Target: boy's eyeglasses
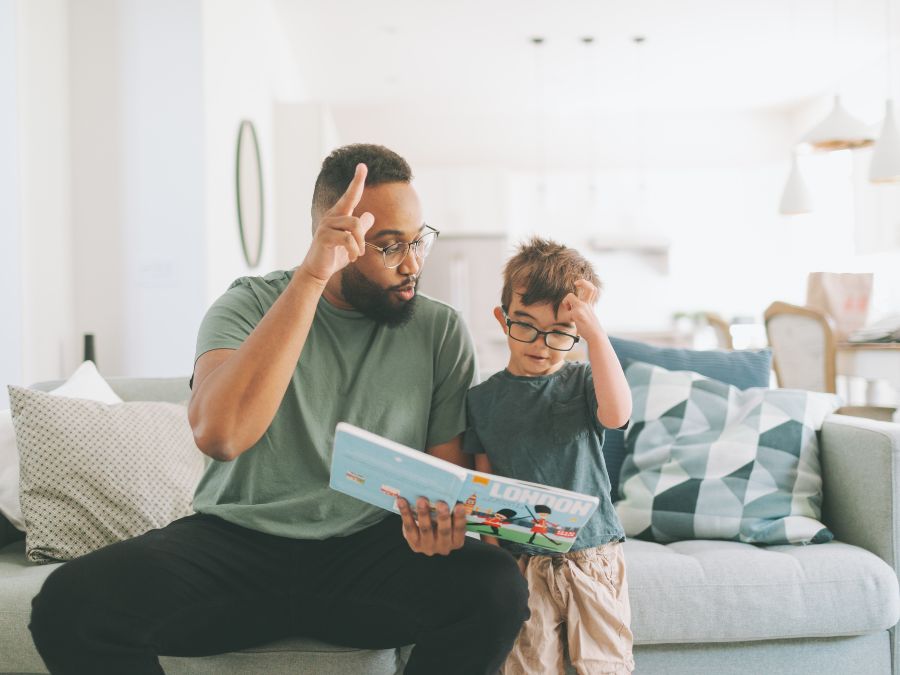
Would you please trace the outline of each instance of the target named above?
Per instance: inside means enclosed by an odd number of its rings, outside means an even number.
[[[429,231],[413,242],[399,242],[386,247],[380,247],[365,241],[366,246],[379,251],[382,255],[385,268],[394,269],[403,263],[411,248],[420,262],[426,258],[438,237],[439,231],[429,225],[423,224]]]
[[[506,306],[501,306],[508,330],[509,337],[517,341],[525,343],[533,343],[542,335],[547,348],[558,351],[570,351],[580,340],[579,336],[559,331],[542,331],[529,324],[511,320],[507,314],[508,310]]]

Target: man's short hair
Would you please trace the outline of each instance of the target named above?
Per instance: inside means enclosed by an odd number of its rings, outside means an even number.
[[[562,301],[567,294],[576,290],[575,282],[580,279],[584,279],[600,289],[601,283],[591,263],[575,250],[548,239],[534,237],[519,246],[514,256],[507,261],[503,273],[503,287],[501,297],[502,304],[508,308],[513,298],[513,293],[518,292],[522,294],[521,302],[526,305],[551,303],[556,314]]]
[[[336,149],[324,160],[315,184],[311,208],[311,212],[314,232],[322,214],[334,205],[350,184],[359,163],[367,164],[367,170],[366,187],[395,182],[410,183],[413,177],[409,164],[401,156],[384,146],[372,144],[351,144]]]

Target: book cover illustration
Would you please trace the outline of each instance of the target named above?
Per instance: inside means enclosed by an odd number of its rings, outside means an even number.
[[[558,552],[568,551],[574,543],[580,529],[588,520],[598,506],[598,498],[556,488],[469,470],[466,482],[462,488],[462,501],[466,509],[468,530],[514,542],[548,549]]]
[[[338,424],[335,432],[330,483],[331,488],[398,514],[396,499],[402,496],[412,504],[421,496],[429,500],[432,511],[439,500],[451,506],[461,502],[466,510],[467,530],[558,552],[568,551],[575,542],[579,530],[588,520],[599,504],[599,498],[557,488],[469,470],[394,442],[344,422]]]

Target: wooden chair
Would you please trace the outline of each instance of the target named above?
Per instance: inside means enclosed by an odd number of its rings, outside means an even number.
[[[730,325],[720,314],[713,312],[705,312],[702,316],[709,326],[715,330],[718,346],[720,349],[733,350],[734,348],[732,336],[730,330]]]
[[[836,393],[836,352],[834,335],[830,319],[820,311],[809,307],[803,307],[775,301],[765,311],[764,317],[767,336],[773,352],[773,364],[778,384],[782,388],[802,389],[821,392]],[[838,409],[837,413],[890,421],[896,408],[877,406],[846,406]]]

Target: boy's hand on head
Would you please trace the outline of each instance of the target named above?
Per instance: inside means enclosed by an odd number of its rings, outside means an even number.
[[[560,306],[559,319],[564,322],[571,321],[575,324],[576,332],[589,342],[596,336],[602,333],[602,329],[593,307],[599,295],[598,288],[586,280],[580,279],[574,283],[576,288],[574,293],[569,293],[563,300]]]

